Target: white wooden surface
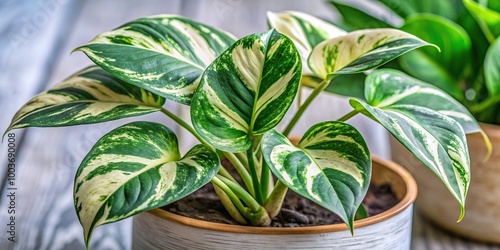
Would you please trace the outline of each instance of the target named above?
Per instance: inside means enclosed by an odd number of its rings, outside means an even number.
[[[151,0],[147,1],[133,0],[80,1],[74,0],[1,0],[0,6],[0,130],[3,134],[15,111],[36,93],[62,80],[74,72],[92,63],[81,53],[69,54],[72,49],[87,42],[99,33],[113,28],[137,17],[164,13],[181,14],[227,30],[239,37],[266,29],[265,16],[266,11],[299,10],[330,19],[335,17],[334,11],[321,0],[257,0],[253,1],[235,0]],[[72,191],[73,176],[79,163],[95,141],[106,132],[132,119],[101,124],[63,128],[15,130],[17,147],[16,168],[16,243],[9,242],[6,225],[10,222],[8,211],[9,203],[7,185],[4,178],[7,171],[7,143],[0,144],[0,249],[84,249],[81,229],[73,208]],[[500,249],[499,247],[470,242],[449,235],[435,228],[426,221],[415,216],[412,249]],[[131,219],[118,223],[104,226],[96,230],[92,242],[92,249],[130,249],[131,231]],[[347,110],[347,103],[340,98],[328,96],[320,99],[313,105],[313,109],[321,110],[303,119],[295,133],[303,132],[311,122],[332,119],[341,115]],[[352,121],[367,137],[372,152],[387,157],[387,139],[382,129],[362,118],[356,118]],[[160,115],[153,115],[138,118],[164,122],[175,129],[169,120]],[[181,115],[186,115],[186,110],[168,102],[170,110],[176,110]],[[187,142],[182,147],[187,148]]]

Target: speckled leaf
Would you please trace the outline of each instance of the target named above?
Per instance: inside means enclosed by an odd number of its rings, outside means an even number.
[[[150,92],[128,84],[115,78],[100,68],[94,66],[85,69],[81,71],[33,98],[16,113],[8,130],[27,127],[53,127],[97,123],[102,122],[146,114],[160,110],[165,101],[165,99]]]
[[[219,169],[219,159],[216,153],[206,146],[200,145],[194,146],[182,159],[179,154],[177,139],[171,130],[160,124],[148,122],[134,122],[120,127],[103,136],[94,146],[83,160],[76,174],[74,192],[74,202],[78,217],[84,229],[85,244],[89,245],[92,232],[97,226],[127,218],[135,214],[171,203],[188,195],[209,182]]]
[[[164,97],[183,104],[189,104],[193,93],[197,86],[199,77],[207,66],[234,41],[232,35],[217,29],[180,16],[166,15],[155,16],[137,19],[109,32],[102,33],[87,44],[76,49],[82,51],[95,63],[121,80],[150,91]]]
[[[355,99],[350,100],[351,105],[356,109],[373,118],[381,124],[397,139],[442,180],[445,185],[460,204],[462,211],[459,220],[463,217],[465,200],[470,180],[470,166],[469,155],[465,136],[465,132],[470,133],[481,131],[479,125],[465,107],[441,90],[431,85],[410,77],[398,71],[386,69],[376,71],[368,75],[365,84],[365,96],[366,102]]]
[[[261,145],[264,158],[269,167],[277,178],[292,190],[339,215],[346,223],[352,232],[355,214],[365,195],[369,185],[371,174],[371,160],[369,150],[362,136],[355,128],[348,124],[340,122],[324,122],[315,125],[308,130],[300,141],[298,146],[294,146],[285,136],[275,130],[270,131],[263,135]]]
[[[274,28],[279,32],[289,37],[295,44],[303,62],[306,62],[309,55],[314,47],[319,43],[325,40],[346,34],[347,32],[333,25],[314,16],[305,13],[294,11],[288,11],[286,12],[277,13],[269,12],[267,14],[267,21],[270,28]],[[303,63],[303,73],[308,75],[313,74],[306,63]]]
[[[301,75],[301,64],[300,57],[293,43],[290,39],[274,30],[255,34],[240,39],[210,65],[203,73],[199,87],[194,95],[191,110],[192,121],[195,129],[207,142],[219,149],[232,152],[241,152],[249,148],[251,144],[251,136],[261,134],[275,127],[282,119],[297,94]]]
[[[486,86],[490,95],[500,95],[500,38],[497,38],[493,44],[490,47],[487,52],[485,60],[484,67],[485,80]]]
[[[351,32],[346,35],[327,40],[317,45],[313,50],[308,60],[309,66],[315,75],[323,79],[331,78],[335,74],[349,74],[358,73],[378,67],[405,53],[420,47],[432,44],[430,44],[410,34],[394,29],[370,29]]]

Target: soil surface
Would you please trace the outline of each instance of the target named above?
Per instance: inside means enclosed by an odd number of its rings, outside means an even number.
[[[343,223],[339,217],[330,211],[314,203],[290,190],[289,189],[281,210],[277,217],[272,220],[271,227],[300,227]],[[180,215],[192,218],[219,223],[232,224],[237,224],[226,211],[216,194],[211,183],[209,183],[191,195],[162,208],[165,210]],[[385,211],[397,204],[399,201],[388,184],[380,185],[376,185],[370,184],[367,194],[362,202],[368,210],[369,216],[375,215]],[[228,164],[224,161],[224,165]]]

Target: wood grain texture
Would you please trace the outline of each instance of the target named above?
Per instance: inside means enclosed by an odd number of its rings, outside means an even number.
[[[152,1],[128,0],[108,0],[104,1],[88,0],[37,0],[27,1],[5,0],[0,2],[0,29],[2,33],[0,39],[0,132],[4,131],[15,111],[36,93],[58,82],[91,63],[82,53],[69,54],[72,49],[89,41],[100,32],[114,28],[134,18],[163,13],[182,14],[227,30],[240,37],[247,34],[265,30],[265,11],[300,10],[328,19],[336,15],[324,0],[257,0],[253,1],[237,0],[156,0]],[[0,249],[39,250],[84,249],[82,231],[75,214],[72,199],[73,177],[77,166],[95,141],[108,131],[132,119],[110,123],[55,129],[31,129],[15,131],[18,150],[16,207],[18,216],[16,220],[18,241],[14,244],[9,242],[5,233],[8,220],[8,190],[3,185],[0,194]],[[469,242],[443,232],[416,216],[412,249],[500,249],[500,247]],[[91,245],[92,249],[131,249],[131,219],[118,223],[104,226],[97,229]],[[295,134],[305,131],[307,123],[335,119],[350,109],[345,99],[333,96],[325,96],[314,102],[312,107],[323,112],[313,112],[300,121]],[[373,153],[388,157],[385,132],[379,127],[362,118],[354,118],[353,122],[367,138]],[[7,143],[0,145],[0,182],[5,183]],[[162,116],[153,114],[143,118],[166,123],[173,129],[177,129],[170,121]],[[175,104],[167,103],[166,107],[186,117],[190,114]],[[183,153],[193,142],[186,139],[182,143]],[[328,107],[328,112],[324,112],[324,107]]]

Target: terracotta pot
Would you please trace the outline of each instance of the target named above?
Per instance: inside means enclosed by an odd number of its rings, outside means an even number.
[[[465,218],[460,223],[456,223],[460,213],[459,205],[442,183],[432,172],[425,167],[403,146],[391,137],[392,155],[393,160],[406,167],[414,176],[418,183],[419,191],[416,206],[424,216],[445,229],[470,239],[495,243],[500,243],[500,218],[498,214],[500,210],[500,126],[483,124],[481,125],[493,144],[493,153],[489,160],[484,162],[487,151],[483,138],[479,133],[466,136],[471,159],[471,181],[467,197]]]
[[[256,227],[222,224],[203,221],[177,215],[158,209],[134,216],[133,235],[133,249],[272,249],[365,249],[369,247],[375,249],[410,249],[413,201],[414,203],[417,193],[416,183],[410,174],[400,166],[392,162],[374,157],[372,182],[380,184],[389,182],[397,196],[401,200],[397,205],[378,215],[361,220],[355,221],[354,237],[351,235],[344,224],[294,228],[282,228]]]

